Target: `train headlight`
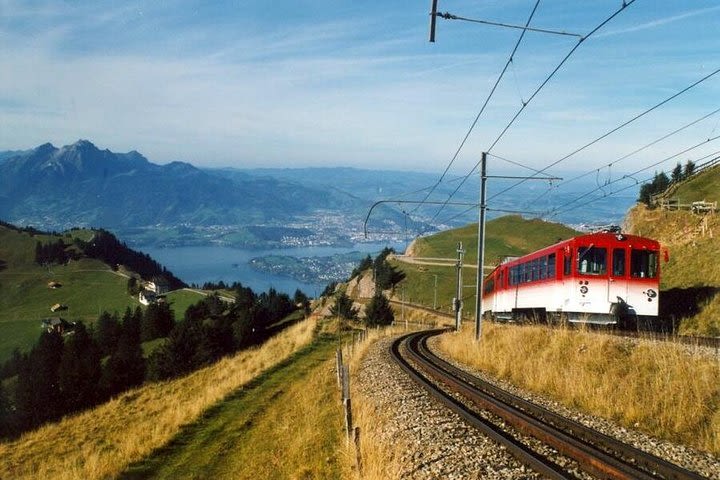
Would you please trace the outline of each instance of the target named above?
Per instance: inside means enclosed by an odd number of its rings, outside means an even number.
[[[657,293],[656,291],[652,289],[648,289],[646,292],[646,294],[649,298],[653,298],[657,297]]]
[[[588,292],[588,287],[584,285],[580,287],[580,293],[584,295],[585,294]]]

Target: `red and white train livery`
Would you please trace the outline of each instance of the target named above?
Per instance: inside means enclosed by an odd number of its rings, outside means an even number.
[[[639,320],[650,321],[658,316],[660,264],[659,260],[660,246],[657,241],[642,237],[611,232],[602,232],[578,236],[555,244],[519,258],[507,258],[484,280],[483,315],[500,319],[519,319],[523,317],[532,317],[551,320],[604,324],[627,323],[631,325]]]

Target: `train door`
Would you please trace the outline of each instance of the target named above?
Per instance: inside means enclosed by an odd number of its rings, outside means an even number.
[[[627,277],[628,273],[627,256],[627,248],[613,248],[612,251],[610,275],[608,277],[608,302],[612,305],[614,304],[619,306],[627,304],[628,294],[628,284]]]

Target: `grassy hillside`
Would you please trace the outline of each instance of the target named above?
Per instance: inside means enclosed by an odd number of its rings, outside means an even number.
[[[677,185],[668,189],[664,198],[677,198],[683,204],[704,200],[710,202],[720,201],[720,189],[717,188],[720,186],[720,164],[704,171]]]
[[[0,478],[25,479],[47,478],[60,479],[93,479],[116,478],[132,464],[146,458],[181,433],[193,431],[193,421],[202,426],[224,410],[220,405],[212,414],[207,410],[227,398],[230,402],[243,394],[232,395],[253,380],[308,345],[314,337],[316,321],[309,320],[292,326],[259,347],[242,351],[213,365],[172,381],[152,383],[125,393],[98,407],[44,426],[15,440],[0,443]],[[317,466],[318,470],[292,472],[287,478],[332,478],[338,462],[326,462],[329,454],[327,447],[317,448],[318,440],[325,439],[325,435],[312,438],[294,450],[295,444],[281,441],[273,443],[273,450],[266,452],[278,459],[292,458],[295,466]],[[236,437],[226,437],[229,443],[219,445],[222,459],[238,446],[231,441]],[[303,463],[301,455],[309,451],[327,463]],[[298,389],[286,385],[279,388],[280,399],[286,386],[290,405],[296,400],[292,396]],[[339,402],[320,401],[315,404],[338,411]],[[304,412],[305,423],[312,423],[314,417]],[[314,475],[321,467],[330,473]],[[309,356],[314,349],[305,351],[300,357]],[[325,364],[324,374],[330,373],[330,365]],[[292,432],[300,422],[290,423]],[[251,415],[249,422],[253,423],[259,418]],[[339,425],[341,417],[332,412]],[[337,394],[333,384],[330,391]],[[289,433],[282,440],[292,438]],[[314,390],[310,385],[303,390]],[[319,361],[311,358],[309,364]]]
[[[650,210],[641,203],[630,210],[626,219],[626,230],[633,233],[657,239],[669,252],[669,261],[661,265],[661,314],[675,316],[681,333],[708,335],[720,335],[720,265],[714,260],[720,256],[720,215],[695,215],[686,211],[676,211]]]
[[[127,469],[119,478],[126,479],[157,478],[340,478],[342,466],[337,454],[337,446],[341,444],[342,418],[340,403],[336,400],[337,388],[330,363],[337,345],[335,336],[321,334],[315,341],[229,396],[177,435],[168,445]]]
[[[497,218],[486,224],[485,266],[496,265],[503,257],[521,255],[577,235],[580,233],[562,224],[551,223],[536,219],[528,220],[516,215]],[[456,286],[456,273],[454,267],[449,267],[426,265],[412,265],[396,261],[392,264],[404,272],[406,277],[396,290],[396,298],[404,295],[405,301],[432,306],[435,298],[435,276],[437,276],[437,308],[450,312]],[[477,224],[472,224],[465,227],[446,231],[427,237],[417,239],[412,246],[409,253],[416,257],[455,258],[457,242],[462,241],[466,253],[464,261],[466,265],[477,264]],[[465,302],[464,314],[473,315],[475,298],[474,292],[477,272],[476,268],[466,267],[463,271],[463,298]]]
[[[486,223],[486,236],[485,265],[497,264],[503,257],[521,255],[579,234],[578,232],[562,224],[546,222],[538,219],[527,220],[517,215],[499,217]],[[418,239],[414,244],[412,255],[420,257],[444,257],[455,258],[457,242],[462,241],[466,252],[465,263],[477,263],[477,224],[471,224],[461,228],[445,231],[431,236]]]
[[[126,293],[127,276],[120,272],[115,272],[106,264],[99,260],[86,258],[69,261],[67,265],[54,265],[46,268],[36,264],[34,260],[36,242],[56,241],[59,236],[39,235],[0,226],[0,362],[4,361],[15,347],[26,350],[36,343],[41,331],[41,319],[58,316],[70,321],[94,322],[102,310],[122,313],[128,306],[132,308],[140,305],[136,297],[131,297]],[[202,296],[192,292],[180,291],[167,297],[173,305],[177,318],[182,318],[188,305],[199,300]],[[92,237],[92,230],[72,230],[63,236],[66,243],[71,243],[75,237],[87,241]],[[56,303],[67,305],[67,309],[53,313],[49,308]],[[62,284],[60,288],[52,289],[47,286],[51,280]]]

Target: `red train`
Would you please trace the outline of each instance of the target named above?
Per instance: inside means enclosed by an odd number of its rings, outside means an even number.
[[[626,327],[634,326],[641,321],[646,323],[658,317],[660,265],[660,245],[656,240],[610,231],[579,236],[560,242],[519,258],[507,258],[484,280],[483,313],[485,317],[509,320],[528,318],[551,321],[563,321],[609,325],[616,324]]]

